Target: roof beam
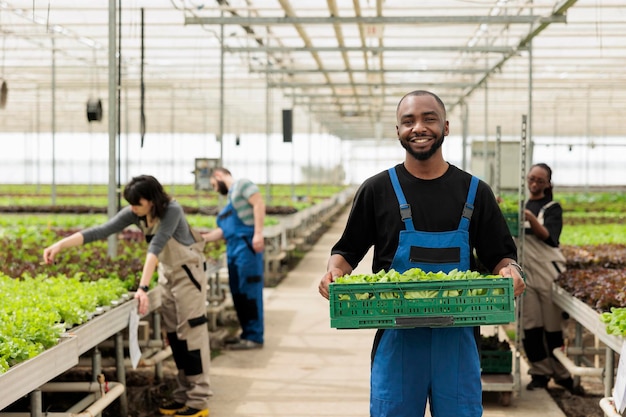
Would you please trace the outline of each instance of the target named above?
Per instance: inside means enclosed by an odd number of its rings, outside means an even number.
[[[356,69],[352,68],[348,71],[355,73],[380,74],[391,73],[451,73],[474,74],[484,74],[487,69],[469,68],[413,68],[399,69],[395,68],[389,69],[368,69],[364,68]],[[305,74],[311,73],[316,74],[322,72],[318,69],[310,68],[309,69],[283,68],[271,68],[265,67],[260,69],[250,69],[250,73],[290,74],[288,75]],[[337,68],[335,69],[324,69],[323,71],[327,73],[347,73],[346,69]]]
[[[450,51],[454,52],[458,51],[467,52],[481,52],[511,54],[515,52],[514,48],[506,46],[480,46],[482,45],[470,46],[460,45],[458,46],[390,46],[378,47],[356,46],[352,47],[344,46],[316,47],[288,47],[284,46],[276,47],[251,47],[247,46],[235,47],[226,47],[227,51],[232,52],[265,52],[270,53],[293,52],[368,52],[379,53],[417,51],[435,52]]]
[[[450,106],[450,110],[454,109],[458,105],[459,105],[469,96],[486,82],[492,74],[501,69],[504,64],[516,54],[514,53],[502,57],[501,61],[492,66],[491,69],[486,72],[482,79],[477,82],[474,86],[464,93],[462,97],[456,102]],[[531,30],[523,40],[519,42],[517,50],[521,50],[527,48],[530,42],[549,26],[549,22],[542,22],[538,27]],[[555,8],[552,16],[564,16],[568,9],[573,6],[578,0],[563,0],[559,6]]]
[[[250,26],[255,25],[268,26],[286,24],[292,25],[296,24],[305,25],[320,24],[324,25],[345,24],[383,24],[404,25],[427,24],[527,24],[536,23],[540,24],[551,23],[566,23],[566,16],[562,14],[555,14],[548,16],[522,15],[511,16],[509,15],[495,16],[379,16],[329,17],[325,16],[315,17],[247,17],[241,16],[207,17],[185,16],[185,25],[217,25],[224,24]]]
[[[364,87],[372,87],[372,83],[365,82],[361,83],[339,83],[325,84],[317,82],[312,82],[308,83],[298,82],[291,83],[287,82],[268,82],[268,88],[313,88],[317,89],[326,88]],[[475,83],[459,82],[420,82],[419,85],[424,87],[449,88],[457,88],[461,89],[466,88],[473,87]],[[375,87],[386,88],[391,88],[395,87],[400,88],[407,88],[407,82],[401,82],[393,83],[386,82],[374,85]]]

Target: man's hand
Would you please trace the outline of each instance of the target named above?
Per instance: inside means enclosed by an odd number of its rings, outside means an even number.
[[[254,233],[252,241],[253,248],[257,254],[263,251],[265,246],[264,243],[265,241],[262,233]]]
[[[499,270],[499,274],[504,277],[508,277],[514,280],[513,284],[514,288],[514,296],[518,296],[522,295],[526,288],[526,285],[517,267],[513,266],[514,265],[510,264]]]
[[[320,293],[324,298],[329,299],[329,285],[334,282],[335,278],[339,276],[343,276],[344,274],[342,270],[338,268],[333,268],[324,274],[319,284],[318,288]]]

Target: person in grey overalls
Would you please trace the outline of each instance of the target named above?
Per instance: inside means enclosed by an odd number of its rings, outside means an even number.
[[[162,303],[160,309],[163,325],[178,371],[177,379],[178,385],[171,400],[160,406],[159,411],[163,415],[205,417],[209,415],[208,402],[211,395],[209,372],[210,368],[210,350],[206,311],[207,290],[206,263],[203,251],[205,243],[200,234],[191,229],[185,217],[182,207],[166,193],[156,178],[148,175],[141,175],[133,178],[124,188],[124,198],[130,205],[123,208],[113,217],[104,224],[81,231],[62,239],[44,250],[44,261],[49,264],[53,262],[56,255],[62,249],[80,245],[103,239],[132,225],[136,226],[143,232],[148,244],[148,251],[135,297],[138,301],[139,314],[145,315],[149,310],[148,292],[155,270],[158,270],[158,281],[162,291]]]
[[[526,385],[528,390],[546,388],[550,379],[577,395],[584,392],[580,385],[575,386],[573,378],[567,369],[553,354],[553,350],[564,345],[564,322],[563,312],[552,300],[552,284],[559,274],[566,271],[566,260],[559,248],[559,240],[563,225],[562,208],[558,202],[553,200],[552,187],[552,169],[544,163],[533,164],[528,173],[527,180],[529,195],[524,212],[524,262],[527,279],[527,289],[523,297],[522,320],[523,335],[522,342],[529,364],[528,372],[531,376],[531,381]]]
[[[228,348],[234,350],[241,350],[262,348],[264,343],[264,310],[263,306],[264,270],[263,256],[264,246],[263,230],[265,214],[265,204],[258,187],[248,179],[235,180],[227,168],[219,167],[213,170],[210,179],[213,188],[219,193],[228,197],[228,202],[217,215],[216,223],[218,227],[201,236],[207,241],[224,239],[226,243],[229,286],[234,306],[241,329],[241,335],[226,340]]]
[[[516,247],[492,191],[486,183],[448,163],[443,158],[441,147],[449,131],[444,104],[434,93],[418,90],[405,95],[398,104],[396,130],[399,141],[406,151],[404,163],[370,177],[357,190],[344,232],[332,249],[327,268],[319,284],[319,293],[328,299],[329,287],[336,277],[351,273],[373,245],[374,249],[372,273],[394,269],[400,273],[415,266],[427,271],[479,270],[479,262],[487,272],[513,278],[515,295],[520,295],[525,288],[520,267],[516,263]],[[476,327],[417,327],[401,329],[379,329],[375,335],[372,351],[370,386],[370,417],[410,417],[423,416],[428,401],[432,417],[462,416],[477,417],[482,416],[482,389]]]

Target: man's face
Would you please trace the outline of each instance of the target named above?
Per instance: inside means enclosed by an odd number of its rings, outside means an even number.
[[[214,191],[215,191],[222,195],[226,196],[228,193],[228,188],[224,182],[224,181],[217,179],[216,176],[212,176],[210,180],[211,185]]]
[[[404,149],[417,160],[427,160],[440,149],[444,141],[444,137],[448,135],[448,123],[445,117],[444,111],[434,98],[429,95],[422,95],[418,96],[409,96],[405,98],[399,106],[397,115],[398,123],[396,127],[398,138]]]

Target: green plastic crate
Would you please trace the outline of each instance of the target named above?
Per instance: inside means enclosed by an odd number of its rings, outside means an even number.
[[[509,323],[515,321],[513,280],[509,278],[488,278],[466,280],[349,284],[339,284],[333,283],[329,286],[330,322],[332,328],[345,329],[431,327],[462,326],[473,326]],[[406,298],[405,292],[428,291],[435,297],[427,298]],[[470,291],[479,291],[480,295],[471,295]]]
[[[512,236],[517,237],[519,234],[519,213],[515,212],[503,212],[507,225]]]
[[[494,350],[483,350],[480,355],[481,371],[482,373],[497,374],[508,374],[512,372],[512,351]]]

